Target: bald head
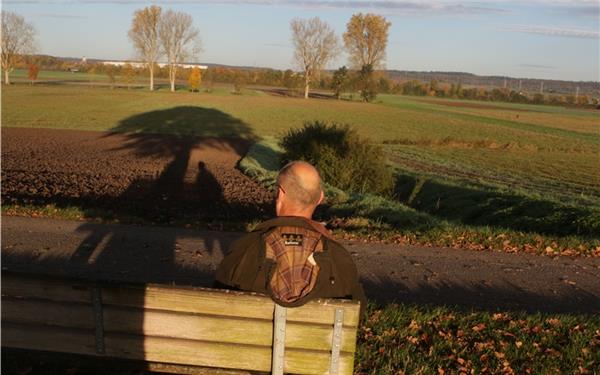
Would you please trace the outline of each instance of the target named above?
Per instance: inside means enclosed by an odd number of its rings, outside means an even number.
[[[284,192],[283,203],[288,210],[305,211],[310,211],[310,216],[322,199],[321,179],[318,172],[311,164],[301,161],[294,161],[283,167],[280,171],[277,180],[278,184]],[[281,196],[278,200],[278,205],[280,205]],[[297,214],[296,216],[304,216]]]

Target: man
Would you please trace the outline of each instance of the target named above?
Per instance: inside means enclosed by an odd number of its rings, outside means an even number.
[[[362,287],[359,283],[357,269],[349,253],[334,239],[323,225],[312,220],[314,211],[324,198],[319,174],[313,166],[305,162],[297,161],[288,164],[280,170],[277,180],[276,218],[262,223],[252,232],[234,242],[216,272],[217,285],[267,294],[277,303],[286,307],[300,306],[315,298],[349,298],[361,301],[361,314],[366,306],[366,300]]]

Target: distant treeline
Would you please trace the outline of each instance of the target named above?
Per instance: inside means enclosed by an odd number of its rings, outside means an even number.
[[[583,94],[593,97],[600,97],[600,82],[586,81],[577,82],[573,81],[521,78],[516,78],[500,76],[479,76],[474,74],[461,72],[424,72],[408,71],[388,70],[387,73],[390,78],[397,81],[410,81],[415,80],[423,82],[429,82],[433,80],[440,82],[452,83],[456,84],[460,83],[464,86],[474,86],[490,88],[500,87],[515,91],[538,92],[542,91],[543,93],[550,94],[554,93],[567,95],[571,94],[576,95],[579,88],[579,94]]]
[[[529,89],[533,80],[521,80],[521,91],[513,79],[507,78],[506,88],[502,77],[479,77],[489,79],[496,78],[503,84],[493,87],[469,84],[467,77],[478,77],[465,73],[418,73],[424,76],[436,74],[447,80],[431,79],[427,81],[416,79],[403,79],[412,75],[396,71],[381,71],[376,74],[376,92],[382,93],[489,101],[522,103],[597,107],[600,103],[598,97],[592,97],[580,89],[580,93],[563,94],[553,93],[550,88],[545,91]],[[301,90],[303,82],[302,74],[291,70],[281,70],[261,68],[242,68],[222,66],[212,66],[202,71],[201,80],[203,86],[209,88],[215,83],[230,83],[239,88],[247,85],[281,87],[285,87],[293,93]],[[44,55],[23,57],[16,67],[25,69],[33,63],[44,70],[76,71],[117,76],[134,74],[140,76],[146,74],[146,69],[134,68],[128,64],[121,66],[107,65],[97,61],[83,63],[79,60],[67,60]],[[342,82],[335,78],[335,72],[328,71],[322,73],[320,78],[313,87],[323,90],[340,90],[350,95],[358,94],[359,79],[357,71],[349,71],[345,74]],[[178,69],[177,76],[178,80],[188,80],[192,69]],[[155,67],[155,77],[168,78],[168,67]],[[456,74],[462,78],[456,83],[448,80],[458,80]],[[598,84],[584,82],[581,84]]]

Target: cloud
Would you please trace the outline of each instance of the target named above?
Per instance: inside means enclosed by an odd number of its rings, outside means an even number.
[[[572,28],[547,27],[543,26],[518,25],[513,25],[502,28],[505,30],[517,32],[559,37],[567,37],[589,39],[600,39],[600,32],[591,30],[578,29]]]
[[[169,0],[157,0],[153,3],[170,4],[192,4],[215,5],[242,5],[286,7],[309,9],[344,9],[374,11],[395,14],[449,14],[458,15],[465,14],[470,15],[474,14],[507,13],[508,11],[495,5],[503,2],[490,2],[490,6],[480,1],[466,1],[426,0],[422,1],[412,0],[377,0],[373,1],[357,0],[328,0],[324,1],[310,0]],[[5,0],[4,3],[28,3],[33,4],[37,3],[66,4],[72,3],[87,4],[147,4],[145,0],[47,0],[43,1],[37,0]]]
[[[520,64],[517,66],[525,68],[542,69],[557,69],[557,67],[553,66],[544,65],[536,64]]]

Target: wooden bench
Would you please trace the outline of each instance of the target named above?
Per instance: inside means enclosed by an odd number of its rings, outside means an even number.
[[[142,285],[121,285],[60,278],[2,273],[2,327],[1,338],[3,347],[77,354],[144,361],[147,369],[165,372],[193,372],[205,367],[270,372],[277,374],[287,373],[310,374],[352,374],[359,316],[359,303],[345,300],[317,300],[298,308],[282,308],[267,297],[260,294],[200,288],[150,284]]]

